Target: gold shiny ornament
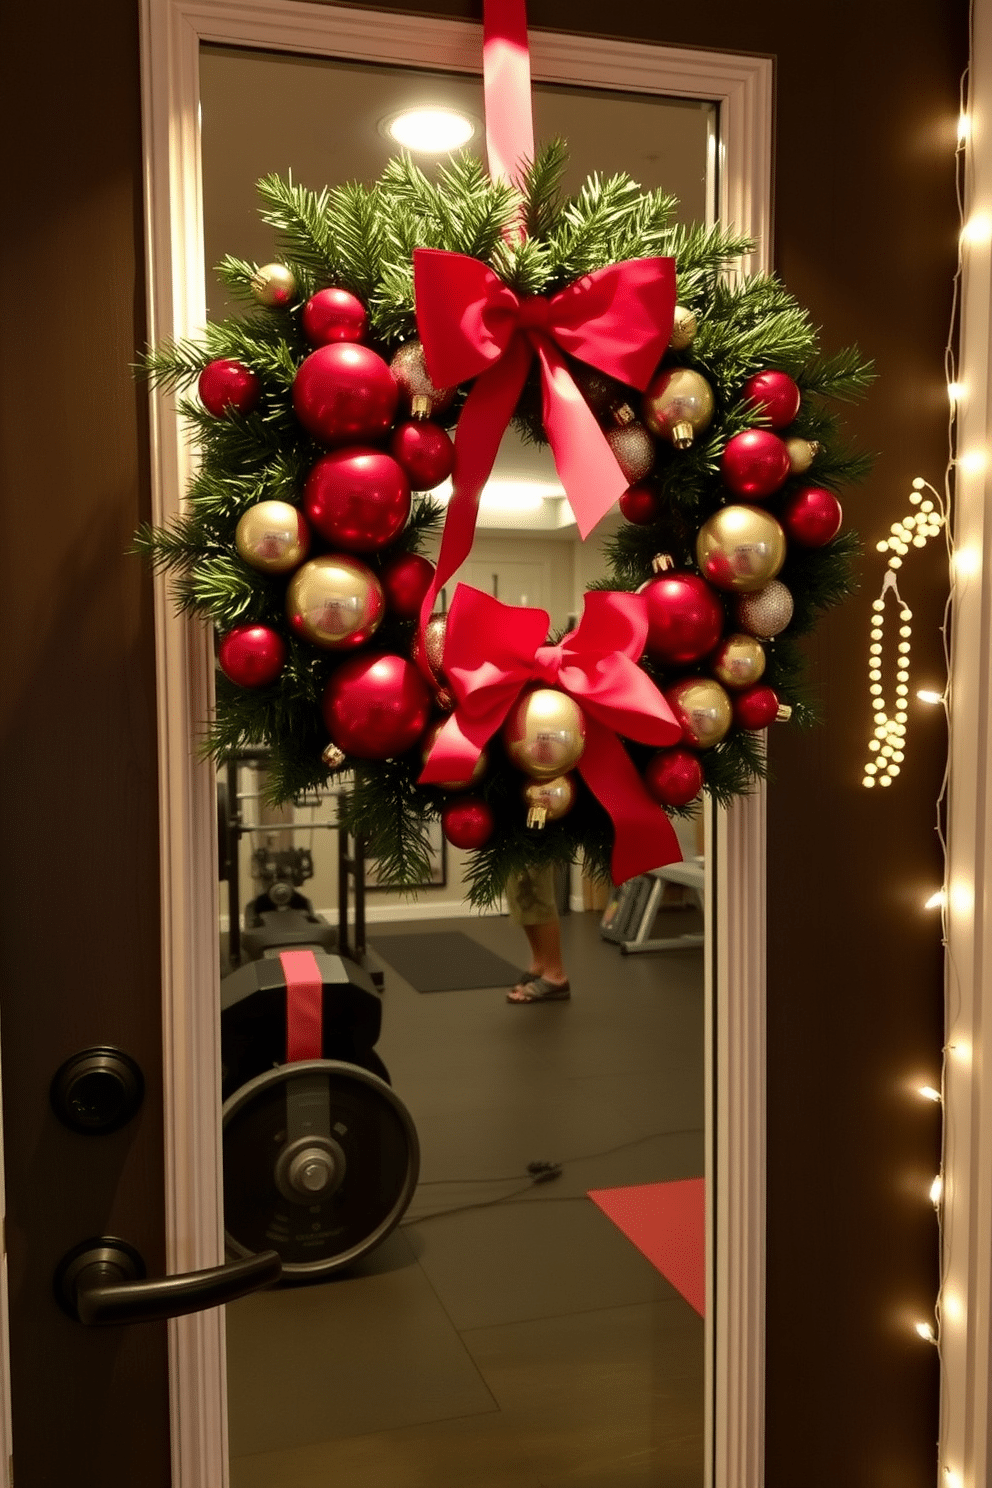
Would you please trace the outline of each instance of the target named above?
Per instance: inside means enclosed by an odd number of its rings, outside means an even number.
[[[441,611],[433,612],[423,629],[416,636],[414,642],[414,659],[422,666],[424,662],[436,681],[443,687],[447,684],[443,668],[443,657],[446,634],[447,614]]]
[[[309,528],[303,515],[291,504],[278,499],[258,502],[243,514],[236,527],[235,542],[239,555],[246,564],[261,572],[276,574],[291,572],[303,562],[309,550],[310,540]]]
[[[790,461],[790,474],[797,475],[805,473],[822,449],[820,442],[796,437],[786,440],[786,447]]]
[[[270,263],[257,269],[250,280],[252,293],[256,301],[267,308],[283,308],[293,302],[297,296],[297,284],[292,271],[281,263]]]
[[[585,746],[585,725],[582,711],[572,698],[557,689],[539,687],[524,694],[512,708],[503,726],[503,737],[511,764],[536,780],[550,780],[572,768],[579,761]]]
[[[489,766],[489,757],[487,751],[483,748],[474,766],[470,778],[464,781],[431,782],[434,788],[450,793],[455,793],[467,790],[476,785],[485,775]],[[429,728],[421,743],[421,761],[426,765],[429,756],[446,721],[441,719]]]
[[[605,431],[605,436],[627,481],[632,485],[644,478],[654,465],[656,451],[654,443],[644,426],[632,418]]]
[[[309,561],[296,571],[289,583],[286,599],[287,616],[294,631],[321,649],[334,650],[353,649],[368,640],[378,628],[385,612],[385,601],[382,588],[376,575],[363,563],[346,555],[325,555]]]
[[[684,306],[676,305],[674,315],[673,329],[669,344],[670,349],[677,352],[685,350],[694,340],[698,327],[697,319],[693,312]]]
[[[735,689],[746,688],[756,683],[764,673],[766,661],[764,649],[754,637],[744,634],[733,634],[723,640],[709,663],[716,678],[724,687]]]
[[[793,598],[786,585],[776,579],[754,592],[740,595],[734,602],[733,610],[735,622],[741,630],[761,640],[771,639],[786,629],[792,619],[794,608]]]
[[[571,810],[576,796],[576,787],[572,775],[565,774],[546,780],[532,780],[523,787],[522,796],[528,811],[526,822],[528,828],[543,829],[547,822],[559,820]]]
[[[780,524],[765,511],[750,505],[730,505],[718,511],[704,523],[697,536],[696,552],[698,565],[704,578],[718,589],[746,593],[757,591],[774,579],[784,563],[786,552],[786,537]]]
[[[456,388],[438,388],[432,380],[428,371],[423,348],[419,340],[411,340],[401,345],[390,360],[390,369],[400,389],[402,399],[407,403],[414,418],[427,418],[447,408],[454,399]]]
[[[322,762],[332,772],[342,769],[346,761],[346,754],[335,744],[331,742],[325,746],[321,756]]]
[[[690,448],[696,436],[707,429],[712,420],[715,406],[712,390],[704,378],[692,369],[676,367],[663,370],[655,376],[643,397],[642,412],[645,424],[652,433],[672,443],[677,450]]]
[[[701,749],[713,747],[723,739],[731,726],[733,715],[731,702],[723,687],[713,679],[701,677],[692,677],[684,679],[665,690],[665,696],[683,730],[683,743]]]

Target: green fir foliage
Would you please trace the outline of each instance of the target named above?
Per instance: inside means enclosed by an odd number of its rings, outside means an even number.
[[[726,443],[735,433],[767,421],[741,399],[747,378],[768,367],[788,372],[802,389],[801,411],[784,436],[807,438],[820,446],[807,473],[789,479],[765,508],[776,514],[801,484],[816,484],[838,492],[869,474],[870,458],[845,440],[829,403],[861,398],[873,371],[854,348],[823,356],[808,316],[774,276],[741,274],[740,264],[754,244],[731,229],[674,224],[675,200],[662,191],[644,192],[627,176],[591,177],[574,197],[563,192],[567,147],[558,139],[540,150],[519,191],[490,179],[478,159],[461,153],[428,175],[405,153],[391,161],[378,182],[313,190],[272,174],[258,183],[262,219],[274,229],[276,254],[292,271],[299,291],[292,306],[260,310],[250,287],[257,265],[228,255],[216,272],[246,310],[188,341],[164,343],[146,353],[141,369],[155,385],[176,394],[201,458],[182,513],[168,528],[140,528],[133,549],[170,578],[177,607],[212,623],[219,635],[247,622],[269,625],[286,638],[289,658],[276,683],[257,689],[240,689],[218,672],[216,713],[203,733],[203,750],[218,761],[247,747],[269,749],[268,794],[276,802],[327,786],[320,698],[342,654],[317,650],[291,633],[285,617],[285,578],[258,573],[239,558],[234,541],[238,519],[260,500],[277,499],[301,506],[305,476],[323,452],[292,412],[291,390],[297,369],[311,350],[302,333],[299,307],[317,289],[334,284],[355,293],[368,308],[372,344],[385,358],[416,332],[412,256],[416,247],[436,247],[480,258],[521,295],[551,294],[590,271],[629,258],[668,254],[676,259],[679,303],[694,312],[699,327],[690,347],[665,359],[701,372],[715,393],[715,419],[686,452],[661,443],[648,483],[659,496],[659,520],[644,527],[625,522],[605,546],[609,573],[595,587],[634,590],[651,577],[653,557],[668,552],[679,567],[695,570],[697,529],[728,500],[719,469]],[[576,804],[565,818],[540,832],[526,828],[519,776],[493,741],[491,769],[477,789],[495,813],[498,829],[469,865],[469,896],[480,906],[496,902],[509,875],[526,865],[583,858],[588,872],[608,877],[613,832],[608,816],[580,779]],[[364,837],[381,881],[399,886],[421,883],[428,873],[428,825],[440,814],[444,793],[416,784],[422,762],[417,748],[388,761],[349,760],[343,821]],[[765,681],[793,710],[793,725],[807,726],[819,716],[801,642],[823,612],[852,593],[858,537],[848,530],[823,548],[790,547],[780,577],[794,595],[795,613],[785,633],[767,643]],[[702,754],[706,791],[725,805],[767,772],[761,737],[734,727],[720,744]],[[252,413],[213,418],[192,394],[203,367],[220,357],[242,361],[261,379],[261,398]],[[442,506],[418,496],[408,525],[386,551],[364,556],[374,571],[403,551],[417,552],[442,519]],[[522,395],[514,421],[528,437],[542,440],[540,384],[534,371]],[[410,654],[414,623],[386,617],[374,645]],[[686,674],[645,662],[660,687]],[[467,389],[462,389],[443,421],[454,423]],[[652,751],[629,744],[635,763],[644,766]],[[638,393],[617,385],[618,397],[637,408]],[[731,596],[724,596],[728,630],[733,628]],[[570,363],[580,388],[587,369]]]

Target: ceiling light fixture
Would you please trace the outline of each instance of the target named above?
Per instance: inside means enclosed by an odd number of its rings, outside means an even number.
[[[440,154],[452,151],[467,143],[475,133],[475,126],[470,118],[453,110],[437,108],[420,108],[404,111],[383,121],[382,126],[387,134],[400,145],[412,151],[433,154]]]

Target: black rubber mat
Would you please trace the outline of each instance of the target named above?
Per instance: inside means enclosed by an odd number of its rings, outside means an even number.
[[[420,993],[505,986],[509,988],[518,981],[521,966],[512,964],[461,932],[446,932],[382,936],[370,939],[370,946],[405,980]]]

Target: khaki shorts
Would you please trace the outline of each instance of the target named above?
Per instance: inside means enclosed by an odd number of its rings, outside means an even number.
[[[526,870],[511,876],[506,885],[505,891],[510,915],[514,922],[522,926],[547,924],[557,920],[555,868],[550,865],[543,868]]]

